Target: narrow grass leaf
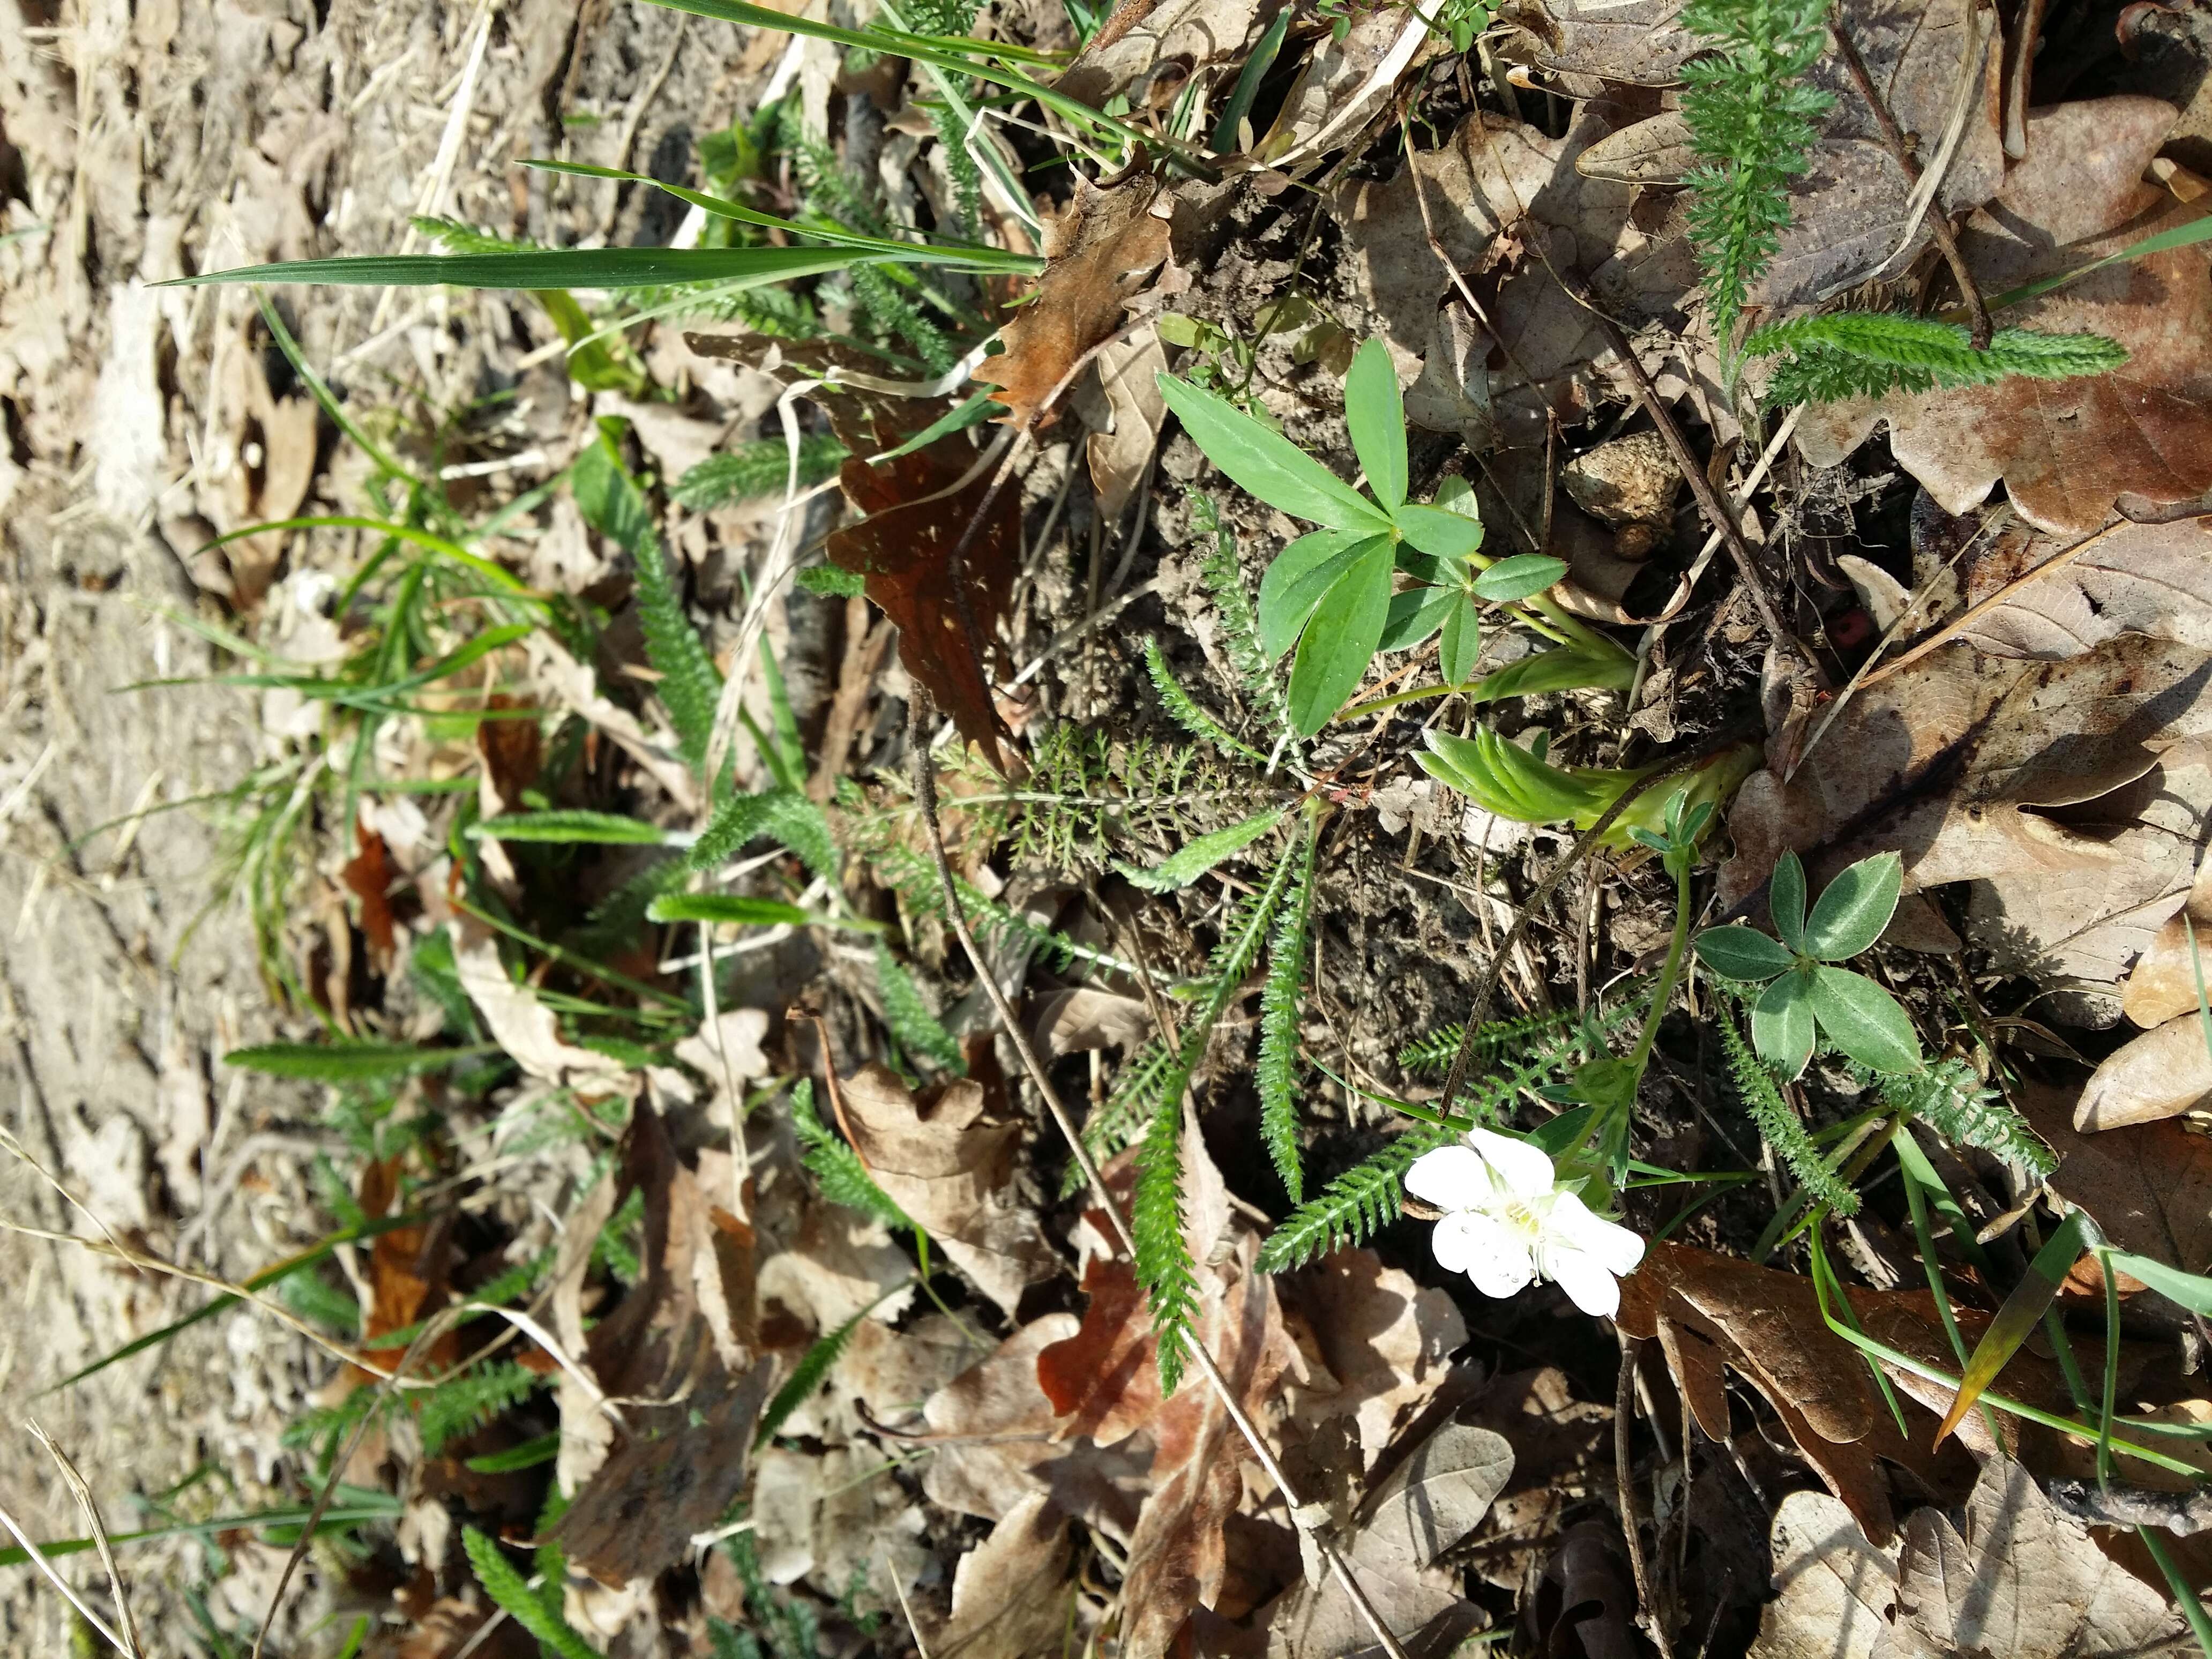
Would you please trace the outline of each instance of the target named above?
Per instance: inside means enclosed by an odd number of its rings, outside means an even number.
[[[780,901],[729,894],[670,894],[656,898],[647,908],[649,920],[666,923],[682,922],[755,927],[821,927],[859,932],[883,932],[886,924],[861,919],[842,917]]]
[[[387,1082],[438,1070],[499,1051],[492,1043],[439,1048],[380,1042],[273,1042],[230,1050],[222,1056],[224,1065],[266,1075],[336,1085]]]
[[[2041,1320],[2074,1265],[2100,1237],[2086,1212],[2075,1210],[2053,1231],[1984,1333],[1966,1366],[1956,1397],[1939,1425],[1933,1444],[1940,1445],[1975,1405]]]
[[[843,270],[859,258],[849,249],[829,247],[771,247],[677,250],[654,246],[439,255],[373,255],[283,262],[174,278],[157,287],[248,283],[419,287],[447,286],[498,290],[532,290],[569,288],[623,289],[714,282],[737,286],[761,285]]]
[[[501,815],[470,824],[465,831],[466,838],[550,844],[657,846],[666,844],[665,832],[648,823],[619,815],[575,809],[559,809]]]

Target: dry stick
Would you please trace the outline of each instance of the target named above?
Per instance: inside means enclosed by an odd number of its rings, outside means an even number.
[[[52,1456],[81,1510],[108,1578],[125,1640],[121,1650],[131,1659],[140,1659],[143,1653],[137,1627],[106,1528],[88,1483],[70,1457],[35,1419],[26,1421],[25,1428]]]
[[[1868,675],[1859,683],[1863,690],[1918,661],[1954,640],[1987,614],[2010,600],[2027,585],[2072,562],[2097,544],[2122,530],[2134,527],[2133,521],[2123,519],[2100,530],[2022,574],[1877,672]],[[2199,512],[2184,516],[2197,520],[2212,518],[2212,512]]]
[[[1630,374],[1639,401],[1644,404],[1706,519],[1722,535],[1771,640],[1800,657],[1808,666],[1820,690],[1829,689],[1829,678],[1810,650],[1785,626],[1765,588],[1751,552],[1735,516],[1719,495],[1618,323],[1592,301],[1578,282],[1569,283],[1562,272],[1561,280],[1570,295],[1588,310]]]
[[[927,693],[917,685],[909,702],[908,738],[915,798],[927,830],[950,921],[1026,1073],[1064,1139],[1123,1251],[1135,1260],[1134,1236],[1015,1015],[1007,996],[991,973],[969,928],[948,854],[939,815],[933,754],[925,729]],[[1285,1503],[1293,1525],[1311,1541],[1390,1659],[1409,1659],[1402,1645],[1387,1626],[1334,1544],[1321,1534],[1316,1520],[1239,1401],[1207,1347],[1193,1334],[1185,1346],[1233,1424]]]
[[[1886,101],[1875,85],[1863,60],[1837,13],[1830,17],[1828,29],[1851,80],[1869,108],[1909,186],[1918,186],[1922,172]],[[1933,196],[1923,210],[1970,313],[1972,344],[1976,350],[1987,349],[1992,333],[1992,322],[1983,298],[1972,276],[1940,202]]]
[[[1493,955],[1475,993],[1441,1097],[1443,1111],[1449,1113],[1463,1089],[1481,1024],[1486,1018],[1503,968],[1525,933],[1530,920],[1541,908],[1567,873],[1584,859],[1631,804],[1658,784],[1696,768],[1718,751],[1717,746],[1678,757],[1630,786],[1597,819],[1537,886]]]
[[[1641,1609],[1639,1620],[1664,1659],[1672,1659],[1670,1644],[1653,1594],[1640,1534],[1640,1522],[1632,1475],[1631,1432],[1634,1412],[1638,1356],[1643,1342],[1618,1331],[1621,1357],[1616,1394],[1614,1432],[1617,1486],[1622,1529]]]
[[[119,1653],[134,1651],[106,1621],[89,1607],[70,1584],[58,1573],[33,1540],[7,1509],[0,1506],[0,1524],[15,1538],[33,1564],[49,1579],[73,1608]]]

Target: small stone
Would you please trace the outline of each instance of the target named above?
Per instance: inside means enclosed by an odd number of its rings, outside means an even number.
[[[1616,528],[1632,526],[1659,534],[1671,526],[1674,501],[1682,483],[1681,474],[1662,437],[1653,433],[1640,433],[1610,441],[1566,463],[1560,477],[1571,499],[1588,514]],[[1649,541],[1639,543],[1648,551]]]

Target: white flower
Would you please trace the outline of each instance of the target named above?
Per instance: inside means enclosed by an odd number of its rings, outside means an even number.
[[[1644,1252],[1644,1242],[1634,1231],[1597,1217],[1575,1193],[1559,1189],[1552,1158],[1530,1143],[1475,1127],[1468,1131],[1464,1144],[1443,1146],[1424,1154],[1408,1169],[1404,1183],[1408,1192],[1446,1212],[1437,1224],[1432,1241],[1437,1260],[1449,1271],[1467,1273],[1479,1291],[1492,1297],[1508,1297],[1538,1279],[1558,1282],[1583,1313],[1610,1317],[1618,1312],[1619,1278],[1633,1270]]]

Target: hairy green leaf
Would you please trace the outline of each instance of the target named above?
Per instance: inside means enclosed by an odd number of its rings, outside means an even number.
[[[1696,948],[1700,961],[1711,971],[1731,981],[1764,981],[1791,968],[1796,959],[1790,951],[1775,940],[1746,926],[1733,925],[1707,931],[1698,937]]]
[[[1160,893],[1180,890],[1263,836],[1279,822],[1285,809],[1275,806],[1218,830],[1195,838],[1159,864],[1148,869],[1120,863],[1115,866],[1130,882],[1151,892]]]
[[[1843,962],[1871,949],[1888,924],[1900,897],[1902,876],[1900,855],[1892,851],[1857,861],[1837,875],[1821,894],[1807,921],[1804,933],[1806,953],[1827,962]]]
[[[558,809],[507,814],[472,823],[464,832],[468,838],[552,844],[663,845],[666,839],[665,832],[653,824],[623,816],[576,809]]]
[[[1807,954],[1804,922],[1806,912],[1806,886],[1802,862],[1795,850],[1785,850],[1779,858],[1770,878],[1769,908],[1778,935],[1794,954]]]
[[[1879,1073],[1911,1073],[1923,1064],[1918,1036],[1909,1016],[1890,993],[1863,975],[1824,964],[1817,968],[1810,982],[1810,1007],[1821,1029],[1844,1054]]]
[[[1526,554],[1505,558],[1480,574],[1474,583],[1475,592],[1483,599],[1495,602],[1516,601],[1542,592],[1566,576],[1565,562],[1547,555]]]
[[[1480,550],[1484,538],[1484,526],[1474,517],[1435,506],[1405,504],[1395,508],[1392,517],[1408,544],[1419,550],[1435,557],[1463,562]]]
[[[1273,664],[1296,643],[1317,606],[1345,571],[1376,544],[1378,538],[1356,531],[1322,530],[1302,536],[1285,547],[1262,575],[1258,599],[1258,641],[1266,661]]]
[[[1857,1193],[1843,1182],[1778,1088],[1774,1078],[1737,1030],[1733,1014],[1724,1005],[1713,1011],[1734,1091],[1760,1133],[1807,1193],[1842,1217],[1855,1213],[1860,1203]]]
[[[1799,1076],[1808,1061],[1814,1046],[1815,1027],[1809,979],[1795,967],[1770,983],[1753,1007],[1753,1040],[1759,1056],[1788,1079]]]

